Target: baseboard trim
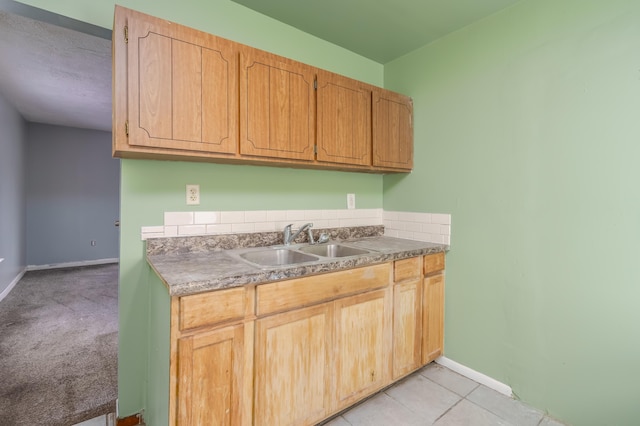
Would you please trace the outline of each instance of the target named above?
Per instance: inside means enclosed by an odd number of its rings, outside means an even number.
[[[513,398],[513,393],[511,387],[484,374],[483,374],[443,356],[436,359],[435,362],[447,368],[464,376],[488,387],[500,393]]]
[[[89,266],[116,263],[120,262],[118,258],[106,258],[108,259],[103,259],[84,261],[61,263],[56,264],[38,265],[28,265],[26,269],[27,271],[31,271],[53,269],[74,267]]]
[[[22,278],[26,271],[27,270],[23,268],[22,270],[14,279],[0,294],[0,301],[2,301],[10,292],[16,285],[20,280]]]

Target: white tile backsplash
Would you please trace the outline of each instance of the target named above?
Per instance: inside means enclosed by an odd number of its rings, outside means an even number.
[[[203,225],[188,225],[178,226],[178,234],[182,236],[195,235],[202,235],[206,233],[206,225],[202,224]]]
[[[450,245],[451,237],[451,214],[429,213],[399,212],[395,211],[384,211],[383,216],[383,221],[385,228],[385,235],[393,237],[413,239],[416,240]]]
[[[175,225],[190,225],[194,224],[194,212],[164,212],[164,226]]]
[[[194,212],[194,224],[211,224],[220,223],[221,217],[220,212]]]
[[[294,229],[308,222],[313,222],[315,228],[328,228],[384,225],[387,236],[439,243],[450,244],[451,215],[445,214],[386,211],[379,209],[335,209],[331,210],[281,210],[235,211],[164,212],[164,225],[152,226],[141,227],[141,238],[169,237],[232,233],[273,232],[282,230],[287,224],[292,223]]]
[[[245,211],[221,211],[221,218],[220,223],[226,224],[243,223],[245,222]]]

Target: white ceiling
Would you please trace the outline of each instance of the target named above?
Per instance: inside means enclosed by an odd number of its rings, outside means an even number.
[[[111,131],[111,41],[106,39],[10,13],[0,10],[0,92],[20,113],[27,121],[73,127]]]

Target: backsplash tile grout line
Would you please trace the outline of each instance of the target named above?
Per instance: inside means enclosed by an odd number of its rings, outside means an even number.
[[[314,228],[329,228],[384,225],[386,236],[451,245],[451,214],[387,211],[379,208],[373,209],[296,210],[221,211],[164,212],[164,225],[146,226],[141,227],[141,239],[158,238],[236,233],[273,232],[281,230],[289,223],[293,223],[294,229],[307,222],[314,222]]]

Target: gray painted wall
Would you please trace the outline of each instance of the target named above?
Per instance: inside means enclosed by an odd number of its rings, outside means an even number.
[[[17,111],[0,94],[0,257],[5,259],[0,264],[0,294],[23,272],[26,263],[25,198],[25,174],[26,152],[25,146],[26,132],[26,123]]]
[[[26,191],[27,213],[27,264],[33,266],[119,258],[119,228],[114,227],[114,222],[119,219],[119,200],[120,160],[111,158],[111,133],[107,132],[33,123],[29,123],[27,134],[27,187]],[[96,240],[96,246],[91,246],[91,240]]]

